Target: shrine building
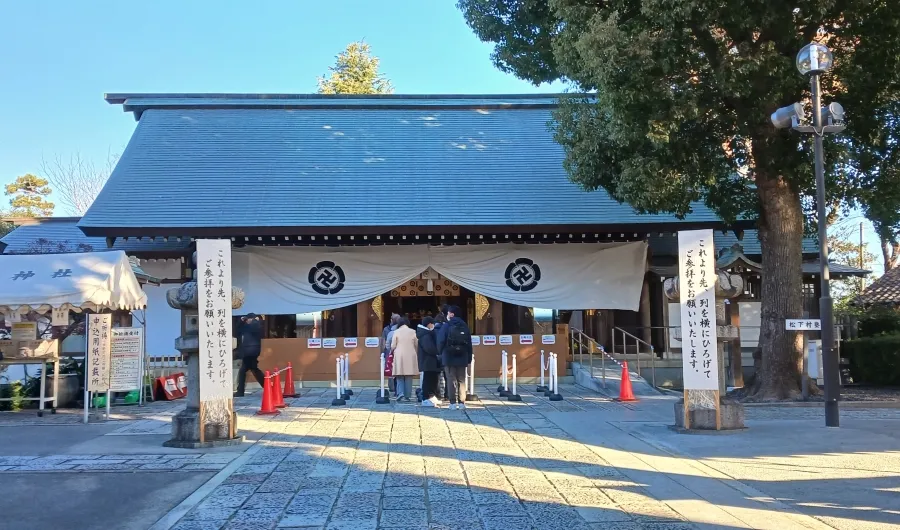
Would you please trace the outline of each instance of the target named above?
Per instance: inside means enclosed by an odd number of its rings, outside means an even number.
[[[377,379],[379,346],[372,344],[393,312],[407,316],[414,325],[446,303],[461,307],[478,340],[478,375],[496,373],[501,348],[520,352],[523,376],[537,375],[536,355],[540,348],[571,356],[568,332],[577,327],[613,353],[630,336],[637,348],[652,345],[660,357],[679,353],[680,345],[670,334],[680,315],[663,294],[663,279],[677,275],[677,231],[713,228],[720,266],[745,274],[745,292],[736,302],[735,319],[743,327],[739,347],[752,351],[758,341],[760,244],[752,224],[727,225],[702,204],[694,204],[689,216],[643,215],[600,190],[587,192],[570,182],[563,166],[564,154],[549,128],[558,95],[470,96],[353,96],[221,94],[108,94],[106,100],[132,114],[138,123],[107,184],[83,218],[30,219],[1,240],[8,252],[23,252],[38,239],[88,245],[94,250],[121,249],[141,260],[141,268],[164,283],[148,287],[147,354],[158,357],[175,354],[173,345],[182,328],[181,315],[165,303],[165,292],[190,278],[193,241],[204,237],[231,240],[233,280],[246,294],[240,313],[264,314],[265,334],[260,365],[265,369],[292,361],[298,381],[330,381],[337,353],[351,352],[356,379]],[[804,240],[804,295],[811,317],[817,313],[816,242]],[[837,267],[834,276],[866,274],[858,269]]]

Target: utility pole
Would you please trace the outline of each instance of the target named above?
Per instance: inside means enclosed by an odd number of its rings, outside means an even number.
[[[859,227],[859,267],[862,271],[864,268],[864,252],[863,229],[863,222],[860,222]],[[860,275],[859,281],[860,281],[859,292],[861,295],[865,287],[865,277]]]

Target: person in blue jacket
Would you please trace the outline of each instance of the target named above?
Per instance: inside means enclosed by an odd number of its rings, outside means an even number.
[[[450,306],[447,311],[448,322],[438,329],[438,348],[441,354],[446,380],[450,409],[465,409],[465,380],[466,368],[471,362],[473,354],[470,329],[464,320],[460,317],[461,311],[458,306]]]

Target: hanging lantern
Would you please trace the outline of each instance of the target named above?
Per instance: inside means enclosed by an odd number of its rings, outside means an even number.
[[[490,305],[488,299],[484,295],[476,293],[475,297],[476,315],[477,320],[482,320],[487,313]]]

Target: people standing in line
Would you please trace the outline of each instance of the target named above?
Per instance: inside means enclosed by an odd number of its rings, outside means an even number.
[[[441,352],[447,383],[447,387],[451,409],[465,409],[465,375],[467,366],[471,363],[473,353],[470,329],[464,320],[458,316],[462,313],[458,306],[451,306],[447,312],[448,322],[442,326],[438,335],[438,346]]]
[[[245,390],[247,371],[251,372],[258,383],[262,386],[264,382],[264,375],[258,367],[258,361],[261,351],[261,341],[263,331],[259,316],[253,313],[241,317],[241,322],[237,331],[239,342],[238,354],[241,359],[241,365],[238,374],[238,384],[234,397],[240,397],[245,395]]]
[[[391,349],[394,353],[393,372],[396,382],[397,401],[410,401],[410,397],[413,393],[413,376],[419,376],[418,357],[418,341],[415,330],[409,327],[409,319],[401,318],[396,329],[391,334]]]
[[[421,389],[422,393],[422,406],[431,407],[438,407],[440,402],[437,396],[437,389],[439,374],[441,370],[440,355],[437,346],[437,338],[434,329],[435,325],[433,317],[425,317],[422,322],[416,329],[416,334],[418,341],[418,359],[419,369],[423,372]]]
[[[439,401],[446,400],[447,398],[447,386],[444,368],[440,351],[438,347],[438,358],[441,363],[441,369],[438,375],[438,380],[436,388],[436,396]],[[440,332],[440,329],[446,324],[447,320],[444,312],[442,311],[436,314],[434,330],[436,340]],[[446,307],[446,303],[445,305],[441,307]]]
[[[384,327],[382,334],[383,352],[384,357],[386,363],[392,350],[391,347],[391,341],[393,332],[397,329],[400,318],[400,314],[392,313],[389,324]],[[388,389],[393,392],[396,392],[396,381],[392,376],[388,383]]]

